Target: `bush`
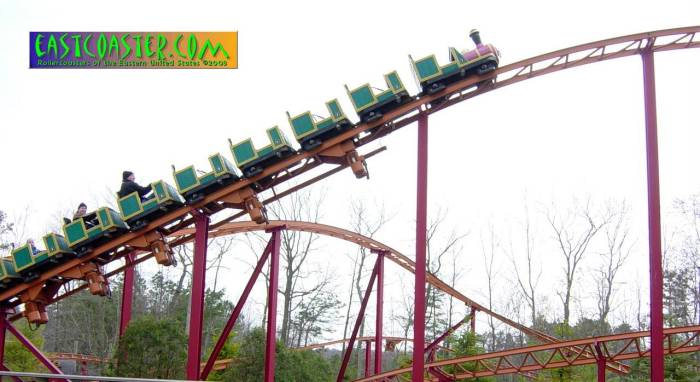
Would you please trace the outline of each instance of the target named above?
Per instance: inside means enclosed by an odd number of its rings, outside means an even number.
[[[287,349],[278,340],[276,347],[275,380],[282,382],[317,382],[332,381],[335,377],[328,360],[318,353],[313,351],[298,351]],[[222,380],[232,382],[261,381],[264,377],[265,347],[266,336],[263,328],[256,328],[245,335],[241,339],[232,363],[222,375]]]
[[[146,316],[141,318],[131,321],[124,335],[119,341],[116,357],[116,367],[114,371],[116,375],[126,377],[172,379],[184,378],[184,373],[186,361],[187,338],[180,323],[172,319],[157,320],[150,316]]]

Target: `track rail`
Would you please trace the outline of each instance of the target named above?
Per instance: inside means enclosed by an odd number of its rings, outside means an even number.
[[[349,341],[349,337],[344,339],[336,340],[313,344],[292,349],[298,351],[321,349],[326,347],[345,343]],[[407,342],[411,342],[414,340],[411,338],[397,337],[386,336],[381,338],[386,341],[397,343],[406,341]],[[359,343],[361,342],[374,341],[376,337],[372,336],[366,336],[362,337],[358,337],[354,340]]]
[[[267,168],[259,175],[250,179],[244,179],[210,194],[198,203],[175,210],[153,221],[143,230],[122,235],[94,249],[92,253],[79,259],[72,259],[43,273],[34,281],[13,286],[0,293],[0,301],[12,306],[19,304],[16,300],[19,294],[32,288],[40,287],[49,280],[58,278],[61,274],[105,254],[116,253],[110,258],[110,262],[124,255],[125,251],[117,252],[121,248],[155,231],[169,232],[193,223],[192,212],[204,209],[214,213],[231,207],[224,201],[246,187],[256,186],[260,190],[268,190],[323,164],[323,160],[319,154],[344,142],[357,138],[355,144],[358,148],[414,121],[420,113],[433,113],[478,95],[535,77],[574,67],[638,54],[647,49],[657,52],[700,47],[700,26],[693,26],[635,34],[580,45],[537,56],[504,66],[485,76],[474,76],[449,86],[443,91],[434,95],[415,97],[409,102],[386,114],[380,119],[371,123],[358,125],[352,129],[323,143],[320,147],[308,152],[301,152],[281,162]],[[224,219],[213,225],[213,229],[243,215],[238,213]],[[340,165],[326,173],[336,172],[345,167]],[[475,86],[488,80],[493,82],[488,86]],[[272,182],[263,183],[263,179],[271,178]]]
[[[270,222],[266,227],[250,222],[237,222],[229,223],[218,228],[210,231],[210,237],[217,237],[230,235],[238,233],[258,231],[278,227],[283,227],[288,230],[313,233],[336,238],[357,244],[373,251],[382,251],[387,259],[412,273],[415,273],[415,262],[398,251],[378,241],[357,233],[337,227],[316,223],[280,220]],[[428,283],[447,294],[462,302],[466,305],[484,313],[532,337],[546,343],[556,343],[560,340],[543,332],[530,328],[489,309],[469,298],[446,283],[433,274],[426,271],[426,279]],[[609,370],[618,373],[625,373],[629,372],[629,367],[621,363],[611,362],[606,365]],[[191,227],[174,233],[173,236],[191,237],[194,231]],[[588,357],[594,357],[595,353],[584,351],[583,356]],[[573,349],[578,352],[581,349]]]
[[[260,225],[253,222],[238,222],[228,223],[215,229],[210,230],[209,237],[220,237],[240,233],[260,231],[282,227],[288,230],[312,233],[332,237],[357,244],[373,251],[382,251],[386,258],[413,274],[416,264],[410,259],[396,250],[378,241],[348,230],[318,223],[278,220],[265,225]],[[506,324],[524,333],[545,343],[556,343],[561,340],[554,337],[516,322],[489,309],[472,300],[450,286],[431,273],[427,273],[427,282],[447,294],[485,314],[489,315]],[[194,230],[190,228],[185,228],[170,234],[174,242],[180,241],[184,238],[190,238]],[[615,362],[611,362],[606,365],[609,370],[618,373],[625,373],[630,370],[626,365]],[[62,300],[86,288],[85,283],[56,297],[50,303]],[[153,254],[144,252],[131,265],[136,265],[151,258]],[[127,268],[127,264],[105,275],[110,277],[122,272]],[[594,357],[594,353],[586,351],[582,354],[586,357]],[[16,314],[9,319],[14,320],[21,318],[21,314]],[[338,340],[333,343],[340,343],[346,340]],[[580,349],[573,349],[574,352]]]
[[[649,330],[615,335],[595,337],[550,344],[533,346],[473,356],[462,357],[426,363],[425,370],[438,368],[453,380],[527,372],[565,367],[595,364],[598,359],[583,356],[585,351],[596,353],[596,344],[607,361],[623,361],[650,356],[650,350],[644,345],[650,336]],[[699,351],[700,326],[688,326],[686,327],[668,328],[664,330],[664,354],[671,355]],[[412,369],[408,367],[379,374],[371,377],[359,379],[354,382],[387,381],[401,381],[406,374],[410,374]],[[571,352],[571,348],[578,348],[583,350]]]

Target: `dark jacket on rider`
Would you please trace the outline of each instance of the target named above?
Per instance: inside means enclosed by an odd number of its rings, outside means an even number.
[[[126,196],[134,192],[138,192],[139,196],[142,198],[151,191],[152,187],[149,185],[145,187],[140,186],[135,182],[128,180],[124,180],[121,185],[121,189],[118,192],[118,196],[121,198]]]

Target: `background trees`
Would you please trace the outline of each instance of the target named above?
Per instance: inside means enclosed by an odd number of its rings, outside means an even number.
[[[644,329],[647,322],[643,282],[629,285],[630,259],[641,250],[633,226],[633,215],[628,203],[611,201],[600,204],[587,199],[558,207],[527,207],[517,222],[495,218],[473,228],[450,220],[446,210],[436,208],[428,228],[429,270],[460,291],[468,284],[479,289],[464,293],[493,310],[558,337],[582,337]],[[337,369],[339,350],[302,353],[290,349],[339,336],[354,321],[358,298],[362,296],[374,255],[359,247],[344,248],[346,269],[330,264],[340,258],[335,247],[329,247],[318,235],[287,232],[282,244],[280,319],[278,364],[289,377],[323,381]],[[128,346],[143,346],[134,353],[163,345],[148,337],[150,332],[169,331],[174,337],[168,341],[179,341],[186,328],[190,295],[192,252],[190,246],[177,247],[178,267],[137,272],[133,308],[135,326],[125,344],[118,344],[117,331],[121,286],[120,276],[111,281],[112,298],[99,298],[83,292],[49,306],[50,321],[40,332],[30,332],[45,350],[91,354],[123,362],[122,368],[112,370],[116,374],[148,376],[179,375],[183,362],[157,361],[163,369],[147,364],[130,364]],[[690,325],[699,321],[700,209],[697,195],[675,202],[665,237],[664,256],[664,301],[666,325]],[[224,287],[230,283],[230,255],[240,259],[243,246],[258,252],[269,238],[249,235],[247,242],[239,238],[211,239],[205,307],[204,357],[208,357],[211,346],[234,306]],[[237,368],[211,377],[226,380],[251,380],[262,370],[259,344],[264,317],[255,311],[256,304],[265,305],[265,300],[250,300],[221,357],[232,358]],[[465,352],[495,351],[535,342],[483,314],[478,314],[476,336],[461,331],[444,342]],[[386,280],[385,311],[385,334],[410,338],[413,328],[413,278],[399,271],[395,280]],[[351,202],[347,222],[351,229],[378,240],[410,247],[411,241],[393,240],[393,219],[379,206],[370,207],[362,200]],[[469,311],[432,286],[427,291],[427,340],[433,340]],[[323,198],[310,192],[270,209],[280,219],[318,221],[322,215]],[[5,214],[0,214],[0,250],[7,254],[10,245],[23,235]],[[698,369],[697,354],[668,361],[668,371],[682,380]],[[540,373],[541,380],[580,381],[590,377],[591,368]],[[8,346],[8,360],[24,370],[34,360]],[[348,377],[356,377],[362,368],[364,352],[359,346],[348,370]],[[620,380],[644,380],[644,361],[634,363],[633,373]],[[386,367],[399,365],[401,358],[389,353],[384,356]],[[412,347],[405,343],[401,348],[409,356]],[[479,235],[464,234],[478,228]],[[327,266],[317,259],[330,260]],[[367,329],[364,334],[371,335],[374,329]],[[512,380],[504,376],[494,380]]]
[[[275,379],[281,381],[300,381],[323,382],[333,380],[334,374],[330,362],[322,357],[320,353],[313,351],[297,351],[288,349],[279,341],[276,346]],[[261,328],[256,328],[244,335],[241,339],[237,350],[233,357],[234,363],[222,375],[222,380],[234,382],[261,381],[264,377],[263,372],[265,349],[265,331]]]

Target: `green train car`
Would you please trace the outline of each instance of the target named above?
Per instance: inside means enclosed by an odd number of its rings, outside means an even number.
[[[132,231],[137,231],[145,227],[151,221],[169,211],[182,205],[183,200],[174,187],[161,180],[151,183],[152,191],[152,197],[143,201],[137,191],[118,199],[118,204],[122,218],[129,226]]]
[[[244,176],[250,178],[262,172],[266,167],[294,154],[295,152],[288,140],[277,126],[275,126],[266,130],[270,144],[258,150],[254,147],[251,137],[234,145],[230,139],[229,140],[231,150],[238,168],[242,171]]]
[[[337,135],[353,126],[345,115],[337,99],[333,99],[325,103],[330,115],[331,116],[323,119],[314,115],[309,111],[292,117],[288,112],[286,113],[296,139],[304,150],[308,151],[322,144],[324,141]]]
[[[177,171],[173,165],[173,174],[178,192],[183,196],[188,203],[194,203],[202,199],[207,194],[239,179],[239,177],[233,165],[219,153],[209,156],[209,162],[211,166],[211,171],[200,175],[193,165]]]
[[[376,94],[372,87],[368,83],[351,90],[345,85],[346,90],[358,115],[362,122],[370,122],[382,117],[384,113],[406,102],[410,97],[396,71],[383,75],[388,89]]]
[[[12,251],[12,256],[14,271],[20,274],[26,280],[36,277],[41,270],[58,262],[58,260],[69,256],[74,256],[75,252],[70,247],[63,236],[53,233],[43,236],[43,241],[46,249],[38,252],[34,253],[28,244],[17,248]]]
[[[443,66],[439,65],[434,54],[415,61],[409,54],[409,58],[415,76],[422,90],[422,94],[433,94],[442,90],[448,85],[473,74],[482,75],[495,70],[498,66],[500,53],[492,44],[482,44],[478,31],[472,29],[470,36],[476,45],[476,48],[462,53],[458,52],[454,47],[449,47],[449,56],[450,62]]]
[[[1,259],[0,260],[0,288],[4,288],[21,279],[20,275],[16,272],[13,261],[11,257],[6,257]]]
[[[63,230],[67,243],[76,253],[80,257],[90,252],[93,246],[101,244],[115,236],[128,231],[128,227],[117,212],[108,207],[103,207],[95,211],[90,213],[63,226]]]

